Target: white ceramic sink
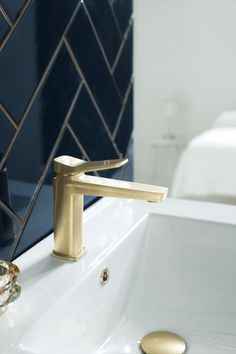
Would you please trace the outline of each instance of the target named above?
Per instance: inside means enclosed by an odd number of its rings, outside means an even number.
[[[104,198],[85,212],[85,243],[88,253],[83,259],[76,263],[66,263],[50,256],[53,245],[52,237],[47,238],[15,261],[21,269],[22,273],[19,280],[22,286],[22,295],[0,319],[0,354],[22,353],[41,354],[57,353],[74,354],[105,353],[109,354],[140,353],[140,341],[145,334],[157,330],[166,330],[175,332],[186,340],[189,354],[236,354],[236,229],[235,207],[168,199],[163,204],[151,204],[140,202]],[[106,285],[100,285],[100,273],[105,265],[110,269],[110,279]]]

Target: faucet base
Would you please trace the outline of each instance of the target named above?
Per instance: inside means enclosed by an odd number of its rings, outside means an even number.
[[[68,255],[57,252],[54,249],[52,253],[52,257],[53,256],[62,260],[74,262],[77,261],[84,256],[87,252],[87,251],[84,246],[77,255],[73,256]]]

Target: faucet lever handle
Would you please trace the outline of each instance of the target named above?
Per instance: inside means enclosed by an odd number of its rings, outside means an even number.
[[[66,174],[73,175],[88,172],[98,171],[101,170],[112,169],[121,167],[127,163],[128,159],[126,158],[109,160],[93,161],[87,161],[76,158],[69,156],[64,155],[62,156],[56,157],[54,160],[54,171],[59,174]]]

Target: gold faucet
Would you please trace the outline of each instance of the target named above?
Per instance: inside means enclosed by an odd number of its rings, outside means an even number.
[[[129,159],[120,159],[100,161],[86,161],[69,156],[61,156],[54,159],[54,169],[57,174],[53,181],[54,189],[54,246],[53,255],[66,260],[75,261],[81,258],[86,252],[83,243],[83,234],[82,230],[83,222],[83,203],[84,195],[95,196],[102,196],[126,198],[139,199],[146,200],[152,202],[157,202],[162,201],[166,197],[168,189],[163,187],[149,185],[98,177],[87,175],[84,173],[121,167],[127,163]]]

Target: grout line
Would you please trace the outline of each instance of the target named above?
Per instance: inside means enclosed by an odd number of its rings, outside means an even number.
[[[21,10],[19,15],[18,16],[14,24],[12,24],[12,26],[10,30],[5,37],[0,46],[0,53],[5,46],[12,34],[19,22],[25,13],[29,6],[32,1],[33,0],[29,0],[27,1],[26,1]]]
[[[131,30],[133,23],[133,21],[132,18],[129,22],[129,23],[125,32],[124,35],[122,42],[118,51],[112,67],[112,74],[114,74],[114,72],[118,63],[119,60],[124,47],[128,38],[130,30]]]
[[[4,115],[11,125],[16,129],[18,129],[18,126],[17,125],[6,109],[4,108],[2,104],[0,104],[0,110]]]
[[[86,86],[88,86],[87,81],[86,81],[82,71],[76,59],[73,51],[69,43],[65,37],[64,42],[65,46],[75,67],[81,78],[85,85]]]
[[[8,207],[4,202],[0,200],[0,208],[5,211],[8,215],[14,219],[19,223],[21,224],[23,223],[22,221],[15,212]]]
[[[70,132],[72,136],[82,153],[86,158],[86,159],[90,161],[91,160],[83,147],[78,138],[73,129],[69,123],[67,123],[66,126],[69,131]]]
[[[85,11],[86,14],[88,18],[93,31],[99,46],[105,61],[109,71],[111,74],[111,67],[107,58],[105,51],[101,42],[98,35],[95,27],[91,17],[87,8],[87,7],[83,1],[83,3]]]
[[[120,27],[119,22],[118,22],[116,14],[112,5],[110,1],[111,0],[107,0],[108,3],[111,9],[112,14],[115,22],[116,24],[116,26],[118,30],[120,37],[123,38],[123,34]]]
[[[22,222],[22,228],[14,244],[10,255],[10,259],[12,259],[18,246],[21,239],[28,220],[30,216],[37,197],[41,189],[42,185],[52,161],[54,155],[57,149],[65,130],[66,126],[74,107],[83,86],[83,83],[81,82],[75,94],[70,107],[68,111],[63,124],[57,138],[55,143],[48,158],[43,172],[39,180],[25,215]]]
[[[109,0],[109,2],[113,12],[113,15],[116,20],[117,25],[122,36],[123,36],[123,33],[120,26],[116,13],[112,4],[111,0]]]
[[[112,69],[110,65],[104,50],[98,35],[95,27],[92,20],[88,10],[84,2],[83,1],[84,8],[90,24],[91,26],[97,41],[99,47],[104,59],[108,70],[111,76],[113,84],[117,92],[119,98],[122,103],[122,97],[118,87],[115,80],[114,79],[112,75]]]
[[[120,153],[113,138],[110,130],[106,123],[101,111],[100,110],[92,93],[88,84],[80,67],[76,59],[72,49],[70,45],[66,39],[65,38],[64,42],[73,63],[74,63],[75,67],[82,79],[84,83],[88,93],[100,118],[105,129],[110,139],[117,154],[119,155]]]
[[[70,124],[67,121],[67,125],[66,123],[67,128],[72,136],[72,137],[74,140],[76,144],[77,144],[83,155],[88,161],[92,161],[91,160],[87,153],[83,147],[74,131]],[[97,171],[94,171],[94,173],[96,176],[100,176],[99,175]]]
[[[112,73],[113,75],[115,70],[119,60],[125,44],[127,39],[125,36],[122,41],[116,56],[112,67]]]
[[[13,27],[13,23],[11,19],[6,11],[2,5],[0,3],[0,11],[4,17],[10,27]]]
[[[18,129],[15,134],[11,141],[5,154],[0,164],[0,171],[6,161],[8,156],[23,125],[32,106],[38,94],[44,83],[46,78],[54,63],[58,53],[62,47],[65,36],[75,17],[81,5],[81,2],[79,2],[71,18],[68,23],[56,48],[44,72],[38,84],[38,85],[33,93],[27,106],[25,110],[21,120],[19,124]]]
[[[131,79],[125,94],[124,101],[124,103],[123,104],[119,115],[117,121],[115,128],[113,132],[113,139],[115,139],[121,122],[124,111],[126,107],[126,106],[129,96],[133,83],[133,78],[131,75]]]

